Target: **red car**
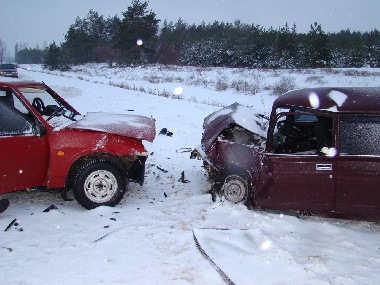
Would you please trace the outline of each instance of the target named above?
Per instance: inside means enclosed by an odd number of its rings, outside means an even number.
[[[311,88],[291,91],[279,97],[274,102],[269,119],[259,115],[252,109],[235,103],[206,117],[204,123],[204,132],[200,146],[193,151],[192,157],[202,158],[213,184],[213,194],[219,194],[233,202],[244,202],[248,205],[262,209],[349,218],[380,220],[380,88]]]
[[[128,181],[138,182],[141,186],[144,180],[145,164],[148,154],[141,140],[153,141],[155,137],[155,119],[137,115],[125,114],[91,113],[83,116],[49,87],[43,83],[31,82],[0,82],[0,154],[2,163],[0,165],[0,194],[30,188],[50,189],[61,188],[64,195],[72,189],[75,197],[80,204],[87,209],[91,209],[101,205],[113,206],[119,203],[125,193]]]

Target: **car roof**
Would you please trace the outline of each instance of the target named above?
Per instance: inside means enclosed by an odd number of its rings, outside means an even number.
[[[294,90],[288,92],[278,97],[273,104],[273,108],[290,107],[297,107],[301,108],[321,110],[329,112],[337,112],[350,113],[354,112],[361,113],[380,113],[380,88],[376,87],[322,87],[320,88],[309,88]]]

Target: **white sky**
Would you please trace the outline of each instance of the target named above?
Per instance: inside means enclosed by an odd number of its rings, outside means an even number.
[[[189,24],[200,24],[203,19],[207,24],[215,20],[228,22],[232,22],[237,19],[244,23],[260,25],[265,28],[272,28],[284,27],[286,22],[291,26],[296,22],[297,32],[308,32],[312,23],[317,22],[322,25],[322,29],[326,32],[336,32],[347,29],[354,31],[369,31],[375,29],[380,29],[380,0],[256,0],[150,0],[148,9],[156,13],[158,19],[176,22],[180,18]],[[7,45],[9,54],[14,54],[15,43],[28,43],[32,49],[37,45],[41,48],[46,44],[53,42],[60,43],[64,41],[64,36],[77,16],[83,19],[91,8],[106,17],[117,15],[121,18],[121,13],[126,11],[132,0],[21,0],[14,1],[9,0],[0,0],[1,21],[0,30],[0,37]]]

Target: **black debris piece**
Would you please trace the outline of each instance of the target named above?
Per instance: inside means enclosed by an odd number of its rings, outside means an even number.
[[[14,250],[12,248],[6,247],[0,247],[7,250],[9,251],[7,252],[11,252]]]
[[[45,212],[49,212],[51,210],[58,210],[58,208],[54,205],[52,205],[50,206],[44,210],[42,211]]]
[[[168,129],[166,128],[162,128],[160,132],[158,133],[161,135],[165,135],[171,137],[173,136],[173,132],[168,131]]]
[[[185,179],[185,177],[184,170],[181,174],[181,178],[177,181],[180,182],[185,183],[189,183],[190,181]]]
[[[167,128],[165,128],[161,129],[161,131],[159,133],[159,134],[166,135],[168,131]]]
[[[164,169],[159,167],[158,165],[157,168],[158,169],[162,171],[162,172],[167,173],[168,171]]]
[[[4,212],[9,206],[10,204],[9,199],[5,198],[3,199],[1,199],[0,202],[0,213]]]
[[[166,199],[167,197],[167,195],[164,191],[164,195]]]
[[[8,225],[4,231],[8,231],[15,223],[17,220],[17,218],[16,218],[14,219],[13,219],[9,225]]]

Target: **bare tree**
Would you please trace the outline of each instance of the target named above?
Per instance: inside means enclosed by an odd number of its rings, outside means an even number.
[[[2,65],[3,61],[3,60],[5,56],[7,48],[7,46],[0,37],[0,62]]]

